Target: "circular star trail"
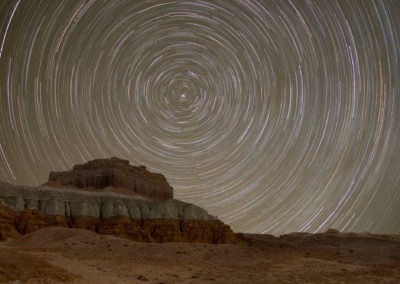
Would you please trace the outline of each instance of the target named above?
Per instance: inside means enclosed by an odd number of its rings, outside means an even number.
[[[0,2],[0,179],[17,184],[37,185],[46,181],[49,170],[65,170],[92,159],[115,156],[128,159],[135,165],[143,164],[153,171],[163,173],[174,188],[175,197],[202,206],[238,231],[277,234],[299,231],[317,232],[332,228],[346,231],[367,231],[379,233],[394,233],[400,231],[400,69],[400,1],[106,1],[32,1],[16,0]]]

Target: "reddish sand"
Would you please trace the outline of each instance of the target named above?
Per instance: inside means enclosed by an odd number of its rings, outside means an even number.
[[[278,238],[266,235],[246,235],[247,243],[215,245],[198,243],[139,243],[111,236],[101,235],[81,229],[70,229],[59,227],[50,227],[23,236],[15,240],[10,240],[0,243],[0,282],[13,283],[57,283],[61,282],[74,283],[400,283],[400,235],[384,236],[377,236],[365,234],[340,234],[334,232],[316,235],[293,234]]]

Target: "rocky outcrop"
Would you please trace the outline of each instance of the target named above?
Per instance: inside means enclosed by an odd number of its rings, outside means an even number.
[[[33,187],[15,186],[5,183],[0,183],[0,200],[4,203],[0,208],[0,239],[12,238],[20,234],[29,233],[48,226],[57,226],[87,229],[102,234],[110,234],[141,242],[192,242],[215,243],[234,243],[243,239],[240,235],[233,233],[230,227],[208,213],[203,209],[195,205],[172,199],[163,202],[140,199],[129,196],[107,192],[89,192],[66,188],[60,189],[45,186]]]
[[[12,238],[50,226],[56,226],[87,229],[102,234],[109,234],[142,242],[193,242],[216,243],[233,243],[244,239],[240,235],[234,234],[230,227],[213,216],[209,215],[207,211],[195,205],[172,199],[172,188],[163,175],[149,172],[144,166],[136,167],[129,165],[129,161],[115,158],[94,160],[82,165],[75,165],[71,171],[59,172],[51,172],[47,184],[36,187],[16,186],[0,182],[0,200],[3,204],[0,208],[0,239]]]
[[[168,183],[165,177],[161,174],[149,172],[145,166],[141,166],[137,167],[130,165],[128,160],[114,158],[109,159],[99,159],[93,160],[81,165],[75,165],[72,170],[60,172],[50,172],[49,177],[49,184],[58,184],[64,186],[72,186],[80,188],[92,188],[101,189],[109,187],[119,187],[127,189],[139,195],[155,200],[163,201],[173,198],[173,189]]]
[[[15,226],[15,218],[16,220],[14,213],[9,207],[3,206],[0,201],[0,240],[5,240],[9,238],[15,238],[21,235],[20,234],[16,229]]]
[[[48,224],[40,210],[33,210],[27,209],[17,212],[15,212],[8,207],[2,204],[0,200],[0,240],[5,240],[9,238],[16,238],[23,234],[29,233],[40,229],[46,227]]]
[[[15,211],[21,211],[25,209],[38,209],[46,216],[65,216],[68,218],[74,218],[82,216],[93,217],[103,219],[115,216],[126,216],[132,219],[146,220],[149,219],[182,219],[205,220],[214,220],[216,217],[209,215],[207,211],[199,207],[192,204],[173,199],[160,202],[160,201],[147,200],[110,192],[91,192],[65,188],[61,189],[54,188],[47,186],[30,187],[20,186],[15,186],[5,183],[0,183],[0,198],[4,203]]]
[[[64,216],[44,216],[40,210],[32,209],[26,209],[15,212],[0,203],[0,240],[17,237],[21,234],[26,234],[50,226],[57,226],[75,228],[81,228],[93,231],[102,234],[112,235],[140,242],[191,242],[212,243],[216,244],[223,243],[235,243],[243,239],[241,235],[233,233],[229,226],[218,220],[185,220],[163,219],[150,219],[146,220],[132,219],[126,216],[115,216],[102,219],[94,217],[80,216],[73,218],[68,218]]]

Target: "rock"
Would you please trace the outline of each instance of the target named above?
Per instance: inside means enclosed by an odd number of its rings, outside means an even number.
[[[110,159],[99,159],[93,160],[81,165],[75,165],[72,170],[60,172],[50,172],[48,185],[55,184],[66,186],[72,186],[80,188],[92,188],[101,189],[109,187],[124,188],[129,190],[139,195],[155,200],[167,200],[173,198],[173,190],[163,175],[149,172],[145,166],[141,166],[137,167],[130,165],[128,160],[119,159],[114,157]]]
[[[23,234],[31,233],[32,232],[48,226],[48,224],[46,221],[45,217],[40,210],[34,209],[25,209],[23,210],[15,213],[15,224],[17,231]]]
[[[95,192],[85,191],[67,188],[60,189],[47,186],[30,187],[22,186],[16,186],[5,183],[0,183],[0,200],[14,211],[21,211],[25,209],[38,209],[46,216],[65,216],[70,219],[83,216],[99,218],[102,219],[115,216],[126,216],[132,219],[146,220],[149,219],[177,219],[212,220],[216,217],[209,215],[207,211],[195,205],[174,199],[170,199],[162,202],[151,200],[138,199],[134,197],[110,192]]]
[[[147,242],[151,243],[156,241],[141,228],[141,224],[140,220],[131,219],[125,216],[119,216],[117,217],[111,217],[107,218],[100,223],[98,227],[97,232],[101,234],[115,235],[116,236],[133,240],[139,242]]]
[[[14,212],[9,208],[3,205],[0,200],[0,240],[5,240],[9,238],[16,238],[20,236],[20,235],[16,229],[14,224],[15,218]]]
[[[240,234],[234,234],[230,227],[219,220],[163,220],[151,219],[143,222],[142,226],[143,230],[157,242],[193,242],[212,243],[216,244],[221,243],[235,243],[241,240],[244,240]]]
[[[22,234],[29,233],[50,226],[56,226],[87,229],[102,234],[109,234],[140,242],[192,242],[215,243],[234,243],[245,240],[240,234],[235,234],[230,227],[207,213],[207,211],[195,205],[172,199],[160,202],[160,201],[138,199],[134,197],[121,195],[110,192],[89,192],[66,188],[61,189],[45,186],[32,187],[16,186],[5,183],[0,183],[0,199],[5,204],[0,206],[0,239],[15,238]]]
[[[146,220],[149,219],[181,219],[212,220],[216,217],[209,215],[207,211],[195,205],[172,199],[160,202],[160,201],[138,199],[134,197],[108,192],[93,192],[83,191],[66,188],[60,189],[47,186],[30,187],[16,186],[4,183],[0,183],[0,200],[14,211],[21,211],[25,209],[38,209],[46,216],[65,216],[70,219],[83,216],[99,218],[102,219],[115,216],[126,216],[132,219]]]
[[[141,275],[140,274],[137,278],[138,280],[143,281],[149,281],[145,276]]]
[[[234,243],[245,240],[240,234],[233,233],[229,226],[218,220],[196,220],[162,219],[150,219],[146,220],[132,219],[126,216],[115,216],[102,219],[86,216],[70,218],[63,216],[44,216],[39,209],[25,209],[21,211],[14,212],[9,208],[0,204],[0,239],[15,238],[22,234],[26,234],[50,226],[56,226],[87,229],[98,233],[112,235],[140,242],[154,243],[155,242],[191,242],[212,243],[216,244],[221,243]]]
[[[0,200],[5,204],[0,206],[0,240],[32,232],[50,226],[56,226],[87,229],[102,234],[108,234],[129,239],[140,242],[193,242],[216,243],[234,243],[245,239],[239,234],[234,234],[230,227],[211,215],[205,210],[195,205],[172,199],[172,188],[161,174],[150,173],[144,166],[136,167],[129,165],[129,161],[115,158],[94,160],[82,165],[75,165],[71,171],[61,172],[51,172],[47,184],[36,187],[16,186],[6,183],[0,182]],[[124,188],[136,194],[127,194],[123,191],[112,191],[116,188]],[[88,191],[87,188],[96,188]]]

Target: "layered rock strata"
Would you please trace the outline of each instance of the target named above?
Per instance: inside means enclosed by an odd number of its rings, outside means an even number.
[[[0,239],[4,239],[21,234],[29,233],[48,226],[59,226],[75,228],[84,228],[102,234],[109,234],[127,238],[135,241],[146,242],[193,242],[216,243],[234,243],[242,239],[241,235],[233,233],[230,227],[208,213],[203,209],[195,205],[172,199],[163,202],[139,199],[114,193],[98,192],[87,192],[64,188],[58,189],[47,186],[32,187],[16,186],[5,183],[0,183],[0,199],[3,204],[0,208]]]
[[[129,190],[139,195],[155,200],[163,201],[173,198],[173,189],[162,174],[149,172],[145,166],[141,166],[137,167],[130,165],[128,160],[119,159],[114,157],[110,159],[99,159],[93,160],[81,165],[75,165],[72,170],[60,172],[50,172],[49,177],[49,184],[58,184],[64,186],[72,186],[80,188],[90,188],[101,189],[109,187],[121,187]]]

